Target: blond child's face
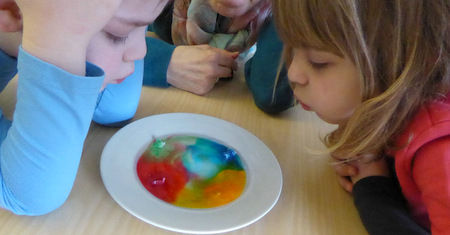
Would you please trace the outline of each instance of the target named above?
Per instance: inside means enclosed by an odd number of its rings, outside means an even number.
[[[116,84],[120,83],[128,76],[134,72],[134,61],[143,59],[146,53],[146,47],[145,40],[146,28],[162,11],[168,0],[123,0],[118,10],[113,17],[102,30],[93,37],[89,44],[87,52],[87,60],[92,63],[96,64],[104,70],[106,75],[102,88],[103,90],[107,84]]]
[[[313,111],[323,120],[329,123],[336,124],[345,124],[355,110],[362,102],[361,90],[357,70],[355,66],[350,59],[341,57],[337,55],[323,51],[315,50],[307,48],[298,48],[293,51],[293,59],[288,70],[288,75],[295,97],[305,110]]]

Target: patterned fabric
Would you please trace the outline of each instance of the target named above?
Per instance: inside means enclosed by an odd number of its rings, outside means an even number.
[[[235,51],[243,52],[247,50],[255,44],[259,32],[265,20],[271,13],[271,4],[269,0],[262,0],[252,9],[239,18],[230,18],[222,16],[213,10],[208,0],[175,0],[174,3],[172,27],[172,40],[175,45],[195,45],[208,44],[212,46],[234,52]],[[247,24],[241,22],[247,20]],[[245,27],[241,27],[237,25],[245,25]]]

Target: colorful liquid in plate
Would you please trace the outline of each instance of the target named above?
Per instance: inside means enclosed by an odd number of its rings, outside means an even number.
[[[220,206],[228,203],[239,197],[243,191],[246,183],[246,173],[239,156],[233,149],[213,141],[200,137],[184,135],[179,135],[153,141],[139,159],[137,163],[137,173],[140,180],[144,187],[157,198],[180,207],[197,208],[210,208]]]

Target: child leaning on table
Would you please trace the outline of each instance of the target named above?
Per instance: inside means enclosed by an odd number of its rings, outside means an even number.
[[[22,0],[0,0],[0,164],[0,206],[17,214],[38,215],[49,212],[59,207],[68,197],[76,176],[84,141],[92,119],[103,124],[108,124],[123,121],[133,116],[137,105],[142,84],[142,60],[146,52],[145,41],[146,27],[159,15],[168,0],[38,0],[34,1]]]
[[[317,1],[299,0],[275,0],[273,7],[276,24],[285,47],[284,51],[288,69],[288,75],[295,97],[304,109],[313,111],[324,121],[338,125],[337,129],[326,136],[324,142],[337,162],[335,168],[342,186],[348,191],[353,191],[354,201],[364,225],[370,234],[426,234],[430,231],[434,234],[450,234],[450,99],[449,95],[450,73],[450,2],[446,0],[417,0],[413,1],[391,0],[321,0]],[[388,168],[390,160],[394,161],[395,173],[390,174]],[[402,191],[396,190],[396,179]]]

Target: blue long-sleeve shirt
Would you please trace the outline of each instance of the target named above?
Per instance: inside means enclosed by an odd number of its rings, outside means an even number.
[[[93,121],[102,125],[115,126],[122,126],[128,122],[135,114],[138,106],[142,87],[144,64],[143,60],[135,61],[135,70],[133,74],[128,77],[120,84],[110,84],[100,93],[97,106],[94,112]]]
[[[17,101],[14,114],[14,119],[5,138],[1,140],[0,159],[0,206],[18,214],[38,215],[46,213],[59,207],[66,199],[74,182],[85,138],[87,134],[96,104],[99,91],[103,82],[104,74],[100,68],[91,64],[87,65],[86,77],[75,76],[57,67],[42,61],[21,50],[18,57],[18,70],[20,74],[17,91]],[[3,116],[2,116],[0,122],[8,122]]]
[[[104,73],[102,69],[90,63],[86,67],[86,76],[75,76],[55,66],[42,61],[20,49],[17,61],[0,51],[0,60],[2,67],[0,71],[0,82],[2,90],[18,70],[20,76],[18,80],[17,99],[14,114],[13,121],[6,119],[0,109],[0,207],[7,209],[17,214],[38,215],[47,213],[59,207],[67,198],[73,185],[78,168],[83,146],[91,121],[93,120],[102,124],[111,124],[120,123],[129,119],[134,115],[139,99],[142,82],[143,61],[136,61],[136,72],[120,84],[107,86],[103,92],[98,95],[104,78]]]

